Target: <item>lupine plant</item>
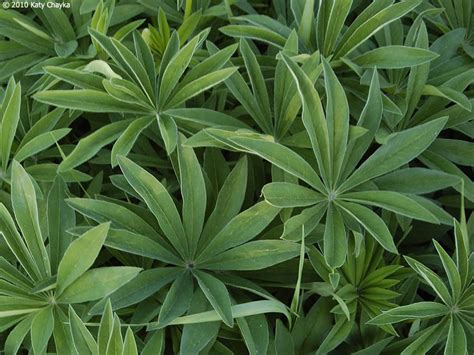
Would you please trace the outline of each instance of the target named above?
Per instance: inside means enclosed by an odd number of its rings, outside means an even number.
[[[428,354],[465,355],[474,353],[474,184],[472,180],[474,163],[474,30],[473,6],[471,0],[295,0],[256,1],[175,0],[29,0],[22,2],[4,1],[0,13],[0,351],[6,354],[145,354],[248,354],[297,355],[301,354],[408,355]]]

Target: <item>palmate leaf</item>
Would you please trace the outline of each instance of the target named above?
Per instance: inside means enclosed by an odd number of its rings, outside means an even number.
[[[0,330],[5,354],[25,353],[92,354],[324,354],[329,353],[374,354],[472,354],[474,257],[472,251],[473,217],[469,214],[474,194],[471,178],[473,125],[472,86],[474,80],[471,11],[470,0],[400,0],[259,1],[209,2],[141,0],[137,2],[85,0],[62,9],[0,10],[0,103]],[[158,14],[152,25],[145,17],[152,13]]]

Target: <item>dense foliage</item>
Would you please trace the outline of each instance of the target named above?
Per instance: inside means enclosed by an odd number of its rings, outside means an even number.
[[[0,16],[0,348],[7,354],[25,353],[88,354],[358,354],[474,354],[474,184],[471,179],[474,165],[474,21],[472,0],[137,0],[4,1]]]

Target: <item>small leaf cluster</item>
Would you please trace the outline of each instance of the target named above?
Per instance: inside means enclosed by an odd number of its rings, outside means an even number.
[[[68,7],[56,8],[42,1],[6,2],[0,12],[0,350],[7,354],[256,354],[288,355],[307,354],[434,354],[465,355],[474,353],[474,142],[474,14],[471,0],[277,0],[273,1],[147,0],[67,0]]]

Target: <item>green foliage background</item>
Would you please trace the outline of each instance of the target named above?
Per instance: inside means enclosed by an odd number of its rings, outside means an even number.
[[[447,354],[474,354],[474,184],[471,179],[474,165],[474,20],[471,0],[224,0],[71,0],[59,10],[49,6],[33,8],[33,2],[4,2],[0,15],[0,344],[5,354],[279,354]]]

